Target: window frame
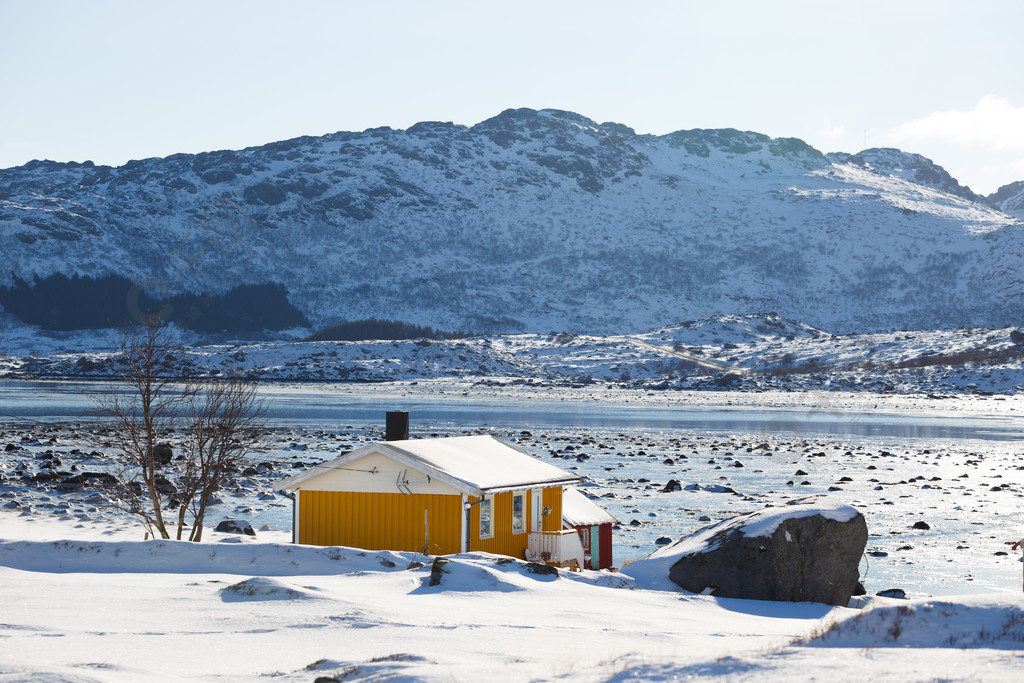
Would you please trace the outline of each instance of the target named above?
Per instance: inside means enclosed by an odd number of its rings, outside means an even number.
[[[511,516],[511,529],[513,535],[518,535],[526,532],[526,501],[525,492],[514,492],[512,495]],[[516,506],[517,498],[519,502],[518,521],[517,527],[517,513]]]
[[[490,539],[494,537],[494,512],[493,498],[486,496],[480,500],[479,507],[478,525],[479,535],[480,539]],[[484,514],[486,508],[486,513],[487,528],[486,533],[484,528],[485,514]]]

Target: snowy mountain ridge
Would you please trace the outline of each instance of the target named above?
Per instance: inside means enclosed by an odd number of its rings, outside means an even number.
[[[990,204],[1003,211],[1009,214],[1021,217],[1024,216],[1024,181],[1018,181],[1002,187],[995,193],[988,198]]]
[[[871,148],[855,154],[833,153],[826,156],[835,163],[854,165],[884,176],[895,176],[943,192],[961,197],[969,201],[987,203],[985,199],[979,196],[950,176],[944,169],[922,155],[910,153],[891,148]]]
[[[118,274],[154,295],[222,293],[238,285],[280,283],[313,326],[371,317],[477,332],[545,332],[632,333],[680,320],[719,314],[776,313],[831,332],[1016,325],[1024,315],[1024,282],[1016,276],[1024,249],[1023,223],[1008,186],[984,201],[926,158],[890,149],[826,156],[799,140],[726,129],[680,131],[663,136],[641,135],[618,123],[599,124],[573,112],[515,109],[470,127],[438,122],[300,138],[239,150],[133,161],[119,168],[39,161],[0,171],[0,243],[8,257],[0,285],[60,273],[95,277]]]

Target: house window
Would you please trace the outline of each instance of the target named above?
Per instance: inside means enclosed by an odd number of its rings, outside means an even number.
[[[486,498],[479,503],[480,515],[480,538],[493,538],[492,515],[492,499]]]
[[[513,494],[512,503],[512,531],[514,534],[523,533],[525,529],[525,497],[523,493]]]

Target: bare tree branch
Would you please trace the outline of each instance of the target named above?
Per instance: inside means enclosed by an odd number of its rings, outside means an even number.
[[[182,355],[182,346],[171,337],[169,330],[157,318],[140,328],[133,325],[122,329],[120,336],[121,355],[118,359],[118,378],[111,383],[106,394],[90,395],[100,414],[111,418],[114,445],[124,466],[111,492],[115,506],[138,517],[147,531],[165,539],[170,538],[163,515],[165,480],[157,471],[161,464],[153,452],[160,435],[171,430],[180,419],[180,411],[196,393],[197,388],[192,382],[179,382],[178,364]]]
[[[249,454],[263,445],[265,430],[265,404],[258,396],[256,382],[243,380],[238,374],[205,382],[202,390],[191,398],[188,411],[185,456],[179,481],[182,504],[178,514],[178,538],[181,538],[187,512],[192,514],[192,527],[189,540],[201,541],[204,517],[216,491],[241,468],[241,464]]]

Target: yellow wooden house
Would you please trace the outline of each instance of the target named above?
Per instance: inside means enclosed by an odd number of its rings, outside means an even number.
[[[302,544],[351,546],[371,550],[389,549],[438,555],[477,551],[567,564],[578,555],[581,568],[583,555],[576,531],[562,529],[562,487],[578,482],[580,478],[488,435],[457,437],[391,440],[368,445],[281,481],[275,489],[294,496],[293,541]]]

